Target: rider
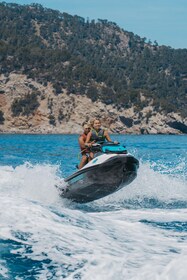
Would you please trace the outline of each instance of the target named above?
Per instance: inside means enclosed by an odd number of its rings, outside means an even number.
[[[80,169],[85,165],[86,165],[89,160],[89,152],[88,148],[86,148],[85,144],[87,136],[90,130],[90,126],[86,122],[82,124],[83,128],[83,134],[79,136],[79,143],[81,151],[82,158],[81,159],[80,163],[78,167],[78,169]]]
[[[86,141],[86,145],[89,147],[91,147],[93,143],[101,142],[105,142],[107,140],[108,142],[112,142],[112,141],[107,131],[107,130],[101,128],[101,121],[98,119],[94,119],[93,123],[93,127],[91,131],[87,134]],[[94,155],[93,152],[90,152],[90,157],[92,160]]]

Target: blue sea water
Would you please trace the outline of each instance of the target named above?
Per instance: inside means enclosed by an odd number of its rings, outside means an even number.
[[[126,187],[116,193],[94,202],[80,205],[61,198],[55,185],[63,185],[63,178],[75,171],[75,166],[78,162],[78,150],[77,135],[0,135],[0,279],[18,280],[23,279],[49,279],[122,280],[126,279],[157,280],[187,280],[187,272],[186,268],[187,260],[187,136],[161,135],[132,136],[122,135],[112,135],[113,140],[117,140],[126,145],[129,152],[139,159],[140,166],[136,180]]]

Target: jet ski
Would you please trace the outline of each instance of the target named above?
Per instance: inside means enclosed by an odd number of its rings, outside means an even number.
[[[129,153],[127,151],[126,147],[122,145],[109,142],[101,144],[93,144],[90,150],[94,152],[94,158],[81,169],[74,173],[70,176],[64,179],[66,185],[64,189],[62,189],[62,197],[66,198],[78,203],[85,203],[93,201],[99,199],[115,192],[132,182],[136,178],[137,174],[137,170],[139,166],[139,161]]]

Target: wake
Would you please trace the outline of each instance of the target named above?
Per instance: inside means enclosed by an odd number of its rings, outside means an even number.
[[[129,185],[123,188],[117,192],[104,198],[98,200],[81,206],[70,201],[69,203],[83,210],[89,209],[95,211],[116,210],[124,208],[130,208],[134,209],[139,208],[187,208],[187,182],[183,172],[181,170],[182,163],[179,164],[180,173],[174,175],[173,171],[170,172],[165,168],[154,170],[154,166],[147,163],[141,163],[138,172],[137,178]],[[66,204],[68,201],[60,197],[59,190],[56,186],[62,187],[64,184],[63,175],[58,165],[43,165],[39,164],[33,165],[28,162],[15,168],[8,166],[0,166],[0,188],[1,196],[8,196],[16,199],[20,198],[35,201],[44,204],[49,205],[57,203]]]
[[[105,205],[108,209],[115,210],[125,208],[135,209],[140,208],[162,208],[166,209],[179,208],[187,208],[187,182],[183,173],[179,175],[175,176],[171,173],[164,171],[166,172],[155,171],[151,165],[147,163],[141,163],[138,172],[137,178],[129,185],[111,196],[106,197],[102,201]],[[97,201],[99,202],[95,202],[95,207],[100,205],[101,201]]]

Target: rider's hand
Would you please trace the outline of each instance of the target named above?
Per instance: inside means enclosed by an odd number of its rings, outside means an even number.
[[[92,145],[92,143],[86,143],[85,146],[87,147],[91,147]]]

